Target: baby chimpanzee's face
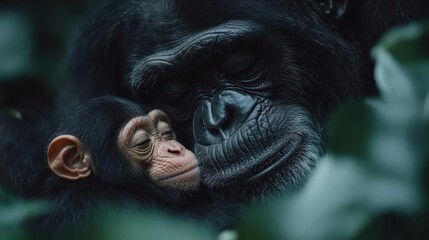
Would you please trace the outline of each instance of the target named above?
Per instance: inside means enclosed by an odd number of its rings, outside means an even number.
[[[172,131],[170,119],[165,113],[159,110],[154,110],[145,115],[138,113],[140,116],[134,117],[124,121],[120,124],[113,124],[111,131],[119,133],[113,147],[117,147],[120,153],[119,160],[124,161],[131,171],[131,177],[138,177],[147,174],[152,181],[157,185],[171,189],[180,190],[193,190],[198,187],[200,179],[200,170],[195,155],[176,140],[174,132]],[[61,134],[52,140],[48,148],[48,162],[50,167],[55,174],[64,179],[71,180],[77,180],[85,178],[93,174],[97,177],[101,177],[102,172],[98,173],[95,170],[100,168],[96,166],[102,162],[93,160],[101,154],[100,149],[90,149],[95,146],[88,146],[84,140],[72,134]],[[74,115],[79,115],[82,109],[91,111],[90,106],[94,106],[94,112],[103,108],[97,108],[95,100],[94,103],[90,102],[75,111]],[[102,161],[117,161],[114,157],[108,156]],[[101,139],[102,144],[106,144],[111,140],[107,139]],[[112,103],[128,104],[119,101]],[[77,124],[73,122],[75,126],[80,126],[80,122]],[[93,128],[97,128],[98,124],[94,124]],[[124,111],[128,109],[125,104]],[[69,119],[81,119],[72,117]],[[101,132],[99,128],[96,132]],[[89,121],[94,119],[86,119]]]
[[[170,120],[166,114],[159,110],[153,110],[145,116],[140,116],[132,119],[121,129],[118,139],[118,144],[120,150],[132,164],[135,174],[139,174],[141,169],[148,169],[149,176],[153,181],[162,186],[177,189],[194,189],[199,185],[200,173],[195,155],[181,144],[176,141],[174,133],[172,130]]]

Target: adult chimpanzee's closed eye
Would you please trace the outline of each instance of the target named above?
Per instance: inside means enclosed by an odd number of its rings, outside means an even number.
[[[167,207],[177,208],[190,191],[198,189],[200,177],[199,167],[194,154],[177,142],[168,117],[163,111],[154,110],[146,114],[138,105],[122,99],[111,97],[103,97],[90,100],[76,109],[63,120],[49,145],[47,152],[48,164],[53,173],[43,184],[44,197],[49,198],[52,204],[48,216],[42,221],[42,225],[51,233],[65,234],[77,224],[81,224],[83,219],[88,216],[89,212],[94,211],[103,203],[129,201],[145,206],[150,205],[163,205]]]

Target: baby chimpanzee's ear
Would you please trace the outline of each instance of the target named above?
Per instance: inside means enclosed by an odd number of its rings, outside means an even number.
[[[91,164],[91,158],[89,153],[84,148],[80,140],[72,135],[60,135],[51,141],[48,148],[47,155],[48,159],[48,163],[52,171],[57,175],[62,178],[69,180],[77,180],[89,177],[92,171]]]

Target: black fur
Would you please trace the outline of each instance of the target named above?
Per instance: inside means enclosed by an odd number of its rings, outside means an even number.
[[[202,195],[194,196],[196,192],[182,192],[163,188],[158,186],[145,175],[134,177],[131,173],[131,166],[120,152],[116,142],[120,130],[130,119],[147,113],[141,107],[136,104],[126,100],[114,97],[101,97],[99,98],[91,99],[68,114],[62,121],[52,138],[65,134],[76,136],[90,153],[95,173],[84,179],[73,181],[63,179],[54,174],[48,167],[45,150],[40,148],[38,154],[28,159],[16,159],[31,164],[31,168],[23,168],[29,170],[26,177],[31,177],[33,181],[37,182],[37,189],[31,189],[33,197],[47,199],[49,208],[47,215],[35,222],[37,227],[49,236],[60,237],[68,236],[74,231],[86,230],[85,224],[95,214],[108,214],[111,206],[134,206],[147,208],[161,206],[176,212],[183,212],[187,215],[211,223],[216,223],[222,226],[231,222],[231,215],[238,210],[227,205],[221,205],[210,199],[209,195]],[[214,207],[216,207],[216,213],[224,212],[222,222],[215,217],[211,219]],[[192,199],[204,199],[204,205]],[[202,208],[205,215],[199,213]]]
[[[204,65],[207,58],[217,54],[224,58],[231,48],[252,45],[254,53],[276,60],[266,62],[272,74],[263,81],[258,81],[256,90],[248,86],[234,86],[236,96],[251,92],[252,98],[267,104],[267,113],[272,106],[287,105],[282,111],[289,120],[288,124],[280,124],[281,114],[271,123],[296,135],[306,135],[306,147],[298,149],[301,154],[286,166],[287,171],[279,171],[270,178],[253,182],[238,188],[230,188],[235,179],[227,183],[219,182],[216,178],[227,177],[221,166],[218,172],[208,167],[204,170],[207,175],[206,182],[211,188],[207,191],[220,193],[214,205],[222,205],[224,195],[231,200],[240,202],[263,198],[278,190],[283,191],[300,185],[317,162],[317,157],[323,153],[321,140],[325,122],[330,112],[342,103],[377,93],[372,76],[373,65],[369,56],[369,50],[384,32],[392,26],[429,16],[429,3],[425,0],[402,1],[398,0],[350,0],[345,15],[339,19],[332,19],[322,11],[319,4],[328,0],[286,0],[264,1],[242,0],[117,0],[105,3],[93,14],[76,41],[72,69],[72,81],[65,88],[61,97],[70,101],[65,105],[61,105],[61,111],[94,97],[109,94],[135,100],[151,106],[164,108],[171,116],[180,141],[191,147],[200,136],[193,136],[192,118],[199,103],[212,98],[215,93],[207,93],[211,89],[225,87],[225,81],[218,76],[211,76]],[[25,188],[19,185],[27,179],[33,179],[29,162],[52,131],[52,127],[45,127],[38,125],[49,120],[52,115],[42,114],[36,118],[26,118],[20,123],[10,123],[1,129],[7,137],[0,144],[2,155],[0,170],[14,180],[4,179],[18,189],[29,189],[30,195],[40,190],[35,183],[33,188],[28,186],[39,181],[28,180]],[[145,61],[173,49],[177,50],[196,37],[224,23],[243,23],[264,41],[261,45],[256,39],[238,40],[238,44],[226,44],[226,48],[213,48],[209,42],[191,49],[183,55],[177,54],[170,58],[175,64],[148,65]],[[182,112],[179,107],[170,109],[162,98],[152,101],[157,97],[175,92],[172,86],[177,83],[190,85],[193,90],[191,102],[196,106]],[[222,222],[224,211],[208,211],[213,205],[213,196],[200,193],[190,197],[186,202],[190,205],[199,201],[200,211],[216,217],[215,221]],[[241,157],[240,164],[247,166],[256,160],[255,156],[244,156],[230,151],[223,155],[235,155]],[[267,150],[257,145],[258,136],[266,136],[261,131],[250,143],[256,144],[254,148],[249,147],[243,151],[258,149]],[[92,201],[84,193],[80,206]],[[31,145],[28,152],[19,151],[22,145]],[[216,162],[209,159],[203,164],[217,166]],[[36,174],[43,181],[49,178],[44,174]],[[216,41],[225,43],[229,39],[220,37]],[[198,47],[212,51],[198,51]],[[106,122],[115,120],[108,116]],[[28,126],[40,126],[30,130]],[[200,119],[205,116],[201,115],[194,119]],[[177,100],[174,104],[183,104]],[[168,90],[166,94],[160,90]]]
[[[0,83],[0,182],[2,186],[14,191],[25,196],[30,196],[40,191],[39,184],[35,177],[39,174],[32,173],[39,171],[39,165],[34,163],[33,159],[43,159],[44,156],[41,150],[52,133],[55,128],[55,123],[58,119],[55,109],[56,107],[54,92],[40,81],[30,78],[20,78]],[[33,90],[28,92],[29,89]]]
[[[202,164],[206,176],[205,183],[223,195],[232,197],[234,201],[257,199],[268,192],[289,190],[300,186],[316,164],[318,157],[323,154],[321,138],[321,128],[330,111],[341,103],[363,95],[361,83],[358,78],[359,72],[359,54],[354,44],[343,40],[333,27],[322,21],[315,6],[301,1],[272,1],[268,2],[248,1],[112,1],[101,8],[78,40],[73,70],[74,84],[82,90],[80,100],[106,93],[135,99],[153,107],[159,107],[172,116],[178,138],[187,148],[192,148],[199,136],[195,135],[198,130],[192,130],[192,118],[200,118],[194,113],[202,100],[206,101],[226,89],[230,83],[212,72],[211,67],[218,68],[218,59],[226,57],[231,49],[242,48],[266,59],[264,68],[271,75],[252,89],[239,85],[239,93],[251,91],[253,101],[261,103],[268,99],[281,100],[275,103],[292,105],[283,109],[284,113],[293,112],[300,114],[287,118],[291,127],[281,134],[285,136],[296,134],[298,138],[270,149],[269,144],[264,147],[257,145],[269,139],[241,139],[238,144],[245,146],[246,155],[230,158],[240,151],[238,145],[225,152],[225,159],[205,159],[204,150],[196,153]],[[242,180],[231,178],[220,172],[241,171],[233,168],[245,168],[251,172],[252,165],[257,165],[288,144],[292,145],[299,139],[305,139],[299,151],[300,156],[293,156],[285,167],[269,178],[245,186],[231,187]],[[166,106],[163,91],[167,90],[166,96],[174,96],[175,90],[172,85],[182,82],[192,90],[184,96],[190,97],[188,105],[183,98],[171,102],[182,106]],[[193,43],[202,39],[205,33],[225,30],[237,38],[229,43],[231,37],[222,35],[207,42]],[[147,65],[144,61],[168,55],[171,50],[171,65]],[[231,165],[217,170],[205,163],[212,161],[236,161],[238,166]],[[261,124],[260,129],[267,127],[262,125],[280,125],[281,117],[267,116],[273,120]],[[268,134],[262,132],[256,134],[263,136],[274,135],[283,128]],[[197,47],[184,50],[193,44]],[[198,52],[199,47],[208,50]],[[236,112],[236,116],[247,114]],[[225,150],[219,149],[215,152],[221,152]],[[220,177],[227,180],[216,180]],[[218,90],[210,93],[210,89]],[[271,107],[271,103],[263,105]],[[256,147],[247,149],[251,145]]]
[[[330,112],[341,104],[376,92],[371,74],[373,65],[369,59],[369,49],[386,29],[394,24],[408,22],[426,15],[429,4],[422,0],[417,0],[406,3],[398,1],[350,1],[342,18],[336,20],[325,14],[326,6],[322,7],[321,3],[338,1],[319,0],[263,1],[225,1],[195,0],[157,1],[153,0],[141,1],[109,1],[95,13],[77,41],[74,63],[72,70],[75,88],[83,89],[80,100],[106,93],[131,98],[153,107],[158,107],[170,114],[176,127],[178,139],[188,147],[194,149],[203,167],[205,184],[222,195],[233,196],[233,201],[258,199],[277,191],[283,192],[300,186],[317,163],[318,157],[323,154],[322,139],[324,124]],[[228,59],[230,52],[244,52],[262,59],[264,72],[270,72],[252,83],[232,81],[222,72],[222,59]],[[284,168],[269,177],[235,186],[244,179],[253,179],[252,175],[274,152],[287,150],[271,147],[278,143],[264,144],[270,138],[275,138],[285,146],[301,141],[298,156],[291,156]],[[237,122],[241,115],[247,116],[248,112],[233,112],[248,104],[213,100],[231,89],[236,92],[228,94],[238,99],[247,94],[251,95],[249,102],[255,101],[270,108],[282,105],[276,112],[278,118],[264,112],[245,122]],[[220,129],[223,136],[206,126],[208,120],[222,112],[228,112],[221,121],[232,123],[230,129]],[[298,135],[297,139],[279,140],[276,131],[285,136]],[[251,128],[250,121],[257,130],[254,137],[250,133]],[[267,131],[266,126],[277,126],[272,132]],[[200,111],[208,103],[212,112],[204,110]],[[215,147],[218,140],[223,142],[224,147]],[[282,120],[278,111],[283,111],[286,122]],[[200,144],[213,146],[206,148],[197,148]],[[219,36],[210,38],[216,31]],[[289,116],[290,111],[297,115]]]

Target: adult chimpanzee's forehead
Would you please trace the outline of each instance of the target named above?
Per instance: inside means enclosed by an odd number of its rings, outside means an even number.
[[[148,56],[161,51],[167,51],[184,44],[184,40],[189,40],[192,36],[196,36],[210,29],[222,28],[224,24],[233,21],[241,21],[255,24],[269,30],[290,29],[289,34],[299,33],[306,29],[307,37],[320,39],[320,37],[312,37],[311,34],[317,34],[317,29],[321,29],[325,26],[315,26],[314,15],[305,4],[297,0],[281,1],[267,1],[246,0],[242,1],[236,0],[229,1],[219,0],[148,0],[144,1],[132,1],[133,8],[129,8],[127,13],[115,16],[122,22],[123,34],[122,44],[128,63],[135,63]],[[261,27],[254,30],[261,32]]]
[[[275,21],[282,20],[283,24],[287,23],[284,18],[291,15],[296,15],[305,18],[309,17],[309,12],[304,0],[287,0],[289,1],[279,0],[264,1],[256,0],[175,0],[175,11],[177,11],[179,17],[186,22],[186,23],[195,27],[206,28],[221,23],[222,21],[226,21],[237,18],[247,20],[251,19],[258,22],[266,20],[271,21]]]
[[[222,0],[147,0],[133,2],[135,5],[134,10],[126,15],[121,15],[121,21],[127,22],[127,26],[134,29],[135,34],[140,36],[144,42],[142,46],[146,45],[152,49],[158,49],[165,45],[171,46],[174,42],[178,42],[190,34],[210,28],[232,20],[250,20],[265,26],[281,24],[282,27],[295,26],[305,26],[304,22],[313,17],[303,3],[297,4],[297,0],[279,1],[234,0],[230,1]],[[303,23],[299,23],[302,19]],[[139,29],[144,31],[137,31]]]

